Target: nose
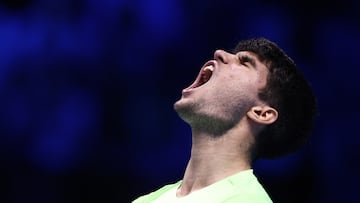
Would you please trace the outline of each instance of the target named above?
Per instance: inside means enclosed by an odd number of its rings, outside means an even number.
[[[225,52],[227,51],[221,50],[216,50],[214,54],[214,59],[223,63],[226,64],[229,62],[229,53]]]

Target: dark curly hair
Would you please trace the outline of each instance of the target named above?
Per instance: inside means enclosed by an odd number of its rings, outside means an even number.
[[[255,144],[252,153],[252,157],[254,160],[259,158],[270,159],[279,157],[288,154],[297,150],[307,142],[313,126],[317,112],[316,99],[309,84],[302,74],[297,68],[293,60],[285,54],[285,52],[276,44],[264,38],[254,38],[252,39],[240,41],[234,50],[235,53],[242,51],[249,51],[257,54],[259,60],[267,65],[269,72],[267,78],[267,82],[265,87],[259,91],[259,98],[278,111],[278,119],[273,123],[265,127],[255,138]]]

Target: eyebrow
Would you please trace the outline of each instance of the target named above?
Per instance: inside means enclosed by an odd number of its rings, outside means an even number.
[[[239,56],[239,58],[243,63],[248,62],[254,67],[256,67],[256,63],[254,57],[244,54],[243,54]]]

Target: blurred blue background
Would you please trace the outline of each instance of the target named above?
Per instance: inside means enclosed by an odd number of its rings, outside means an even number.
[[[358,159],[360,148],[358,128],[360,73],[359,49],[360,45],[360,2],[355,0],[309,1],[248,1],[220,0],[204,1],[172,0],[1,0],[0,7],[0,182],[1,189],[0,202],[128,202],[165,184],[173,182],[182,177],[190,151],[190,129],[173,111],[173,104],[181,95],[181,90],[193,81],[203,63],[212,58],[216,49],[232,49],[240,39],[263,36],[279,44],[296,62],[311,83],[318,100],[320,113],[310,144],[299,152],[277,160],[260,161],[255,166],[255,172],[275,202],[348,202],[358,202],[358,192],[360,177]]]

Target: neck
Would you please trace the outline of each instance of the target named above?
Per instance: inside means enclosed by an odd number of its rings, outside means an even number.
[[[249,160],[247,150],[248,152],[247,140],[249,136],[244,136],[241,133],[230,130],[224,135],[215,137],[206,133],[195,131],[193,129],[193,140],[191,153],[191,157],[186,168],[181,187],[178,189],[177,196],[184,196],[194,191],[198,190],[214,183],[229,176],[244,170],[250,169],[251,165]]]

